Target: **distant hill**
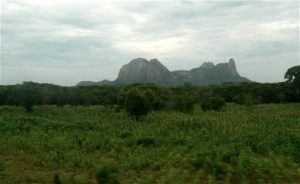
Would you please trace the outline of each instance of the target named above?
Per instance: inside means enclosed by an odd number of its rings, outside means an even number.
[[[220,63],[215,65],[211,62],[204,62],[200,67],[187,70],[169,71],[161,62],[156,59],[152,59],[149,61],[143,58],[136,58],[131,61],[127,64],[122,66],[119,72],[117,79],[113,81],[105,80],[97,82],[85,81],[80,82],[76,85],[80,86],[101,85],[123,84],[144,83],[154,83],[167,86],[174,85],[181,85],[187,82],[195,85],[199,85],[218,84],[226,82],[252,82],[246,78],[239,75],[236,68],[234,59],[230,59],[228,63]]]

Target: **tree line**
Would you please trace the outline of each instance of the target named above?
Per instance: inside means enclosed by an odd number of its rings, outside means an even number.
[[[258,83],[254,82],[234,83],[226,83],[217,85],[199,86],[194,86],[187,82],[183,86],[167,87],[160,86],[153,84],[137,84],[122,86],[82,86],[66,87],[50,84],[42,84],[31,82],[24,82],[21,84],[0,86],[0,105],[11,105],[24,106],[27,111],[32,111],[33,105],[56,105],[60,106],[67,105],[102,105],[115,106],[119,109],[125,109],[131,115],[141,116],[152,110],[169,109],[185,112],[190,112],[195,104],[201,104],[202,110],[221,110],[225,103],[235,103],[247,105],[251,105],[265,103],[289,103],[300,102],[299,83],[300,72],[299,65],[288,70],[285,75],[287,82],[273,83]]]

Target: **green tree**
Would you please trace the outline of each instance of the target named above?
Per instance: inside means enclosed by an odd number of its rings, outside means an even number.
[[[212,110],[218,111],[222,110],[225,105],[226,105],[225,101],[223,97],[208,97],[201,105],[201,107],[203,111]]]
[[[27,112],[32,112],[33,110],[34,103],[34,99],[29,96],[26,96],[23,101],[22,107],[23,106]]]
[[[162,109],[165,105],[159,93],[158,95],[158,92],[150,89],[149,89],[148,89],[144,91],[143,94],[151,107],[150,106],[151,110],[158,110]]]
[[[284,76],[287,81],[288,82],[292,83],[298,87],[300,87],[300,65],[296,65],[298,66],[295,66],[291,68],[289,68],[285,74],[285,76]]]
[[[234,97],[233,101],[238,104],[249,106],[254,105],[259,103],[259,101],[254,98],[253,95],[249,94],[241,93],[243,94],[239,94]]]
[[[292,83],[293,85],[296,89],[296,93],[297,99],[299,99],[299,95],[300,83],[300,65],[299,65],[289,68],[285,74],[284,78],[286,79],[288,83]]]
[[[188,113],[192,111],[195,103],[196,101],[194,97],[193,96],[186,93],[184,93],[182,94],[176,95],[176,96],[174,100],[174,109],[181,112]]]
[[[33,107],[36,103],[37,105],[38,99],[39,101],[41,94],[40,96],[39,92],[33,89],[27,87],[25,88],[21,88],[20,91],[21,98],[20,101],[22,102],[20,102],[23,107],[24,107],[27,112],[31,112],[33,111]]]
[[[125,97],[125,98],[123,102],[125,107],[126,112],[131,116],[137,118],[135,119],[139,119],[143,116],[147,115],[150,110],[151,112],[151,106],[149,102],[145,96],[139,90],[135,88],[132,88],[128,91],[127,91],[125,95],[122,96]]]

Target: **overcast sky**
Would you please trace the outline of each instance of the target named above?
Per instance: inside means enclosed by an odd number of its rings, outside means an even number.
[[[138,57],[142,57],[147,59],[158,58],[169,70],[188,69],[199,67],[203,61],[211,61],[215,63],[226,62],[231,58],[235,59],[239,74],[257,82],[272,82],[283,81],[283,75],[288,68],[300,64],[299,57],[299,1],[179,1],[141,1],[133,0],[129,1],[71,0],[2,0],[1,9],[1,84],[13,84],[25,81],[45,82],[63,85],[74,85],[82,80],[98,81],[104,79],[115,80],[121,66]]]

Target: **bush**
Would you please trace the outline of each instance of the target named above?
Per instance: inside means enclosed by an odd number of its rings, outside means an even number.
[[[193,96],[186,94],[179,94],[181,95],[177,95],[174,100],[174,110],[182,112],[187,113],[192,111],[195,103],[196,101],[193,97]]]
[[[141,138],[137,140],[137,145],[145,147],[147,147],[151,146],[155,144],[155,139],[148,137],[144,137],[146,138]]]
[[[156,92],[150,89],[148,89],[144,91],[143,94],[147,100],[149,104],[150,105],[152,110],[158,110],[162,109],[165,105],[162,99],[158,93],[159,92]]]
[[[97,183],[100,184],[118,184],[120,183],[118,177],[118,172],[119,172],[117,168],[108,166],[105,166],[100,169],[100,170],[97,174]]]
[[[219,111],[223,109],[223,108],[226,104],[224,98],[220,97],[208,97],[201,105],[201,107],[203,111],[212,110]]]
[[[163,109],[166,105],[165,101],[166,99],[166,94],[164,90],[158,86],[154,85],[142,85],[137,84],[130,86],[126,86],[123,88],[121,93],[119,93],[118,100],[118,105],[120,109],[125,109],[126,112],[131,116],[136,117],[134,118],[139,119],[143,116],[147,115],[149,111]]]
[[[37,102],[37,98],[39,98],[39,96],[37,92],[33,90],[27,89],[25,89],[21,91],[22,97],[21,105],[24,107],[27,112],[31,112],[33,111],[33,107]]]
[[[33,110],[34,103],[33,99],[29,98],[26,98],[23,103],[22,106],[25,108],[26,112],[32,112]]]
[[[259,101],[255,99],[252,95],[248,94],[238,94],[240,95],[236,95],[233,100],[235,103],[248,106],[254,105],[259,103]]]
[[[124,106],[127,113],[131,116],[137,118],[135,119],[139,119],[143,116],[147,115],[150,110],[151,112],[151,106],[149,102],[145,96],[137,89],[136,88],[132,88],[126,93],[122,95],[124,99],[123,100]]]
[[[56,184],[62,184],[62,183],[58,175],[59,174],[55,174],[54,176],[53,183]]]

